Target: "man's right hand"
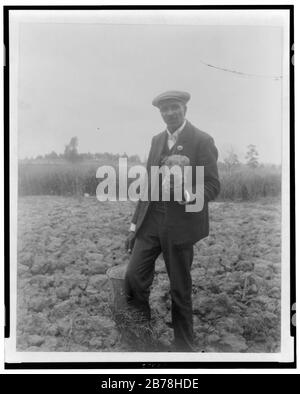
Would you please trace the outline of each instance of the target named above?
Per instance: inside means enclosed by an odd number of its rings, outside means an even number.
[[[125,250],[129,253],[131,253],[132,252],[135,241],[136,236],[135,232],[131,231],[130,231],[126,239],[125,244]]]

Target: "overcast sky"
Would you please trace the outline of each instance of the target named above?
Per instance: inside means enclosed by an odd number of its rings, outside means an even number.
[[[243,162],[247,144],[256,144],[262,162],[281,163],[281,81],[270,78],[282,74],[281,29],[277,27],[229,26],[119,25],[95,23],[25,23],[20,25],[18,77],[18,146],[20,159],[54,151],[61,153],[71,137],[78,136],[80,152],[106,152],[137,154],[143,159],[148,152],[152,136],[163,130],[165,126],[157,109],[150,104],[154,96],[166,90],[172,89],[189,91],[192,96],[188,106],[187,118],[196,126],[212,135],[222,160],[232,146]],[[219,67],[257,75],[248,77],[208,67],[203,62]]]

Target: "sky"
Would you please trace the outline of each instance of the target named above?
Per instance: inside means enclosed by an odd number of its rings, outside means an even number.
[[[261,162],[281,164],[282,92],[281,79],[271,78],[282,74],[282,29],[275,26],[170,25],[148,24],[60,23],[21,23],[19,33],[18,72],[18,158],[33,157],[55,151],[60,154],[73,136],[78,136],[79,152],[104,152],[137,154],[143,159],[147,156],[152,136],[164,130],[165,126],[157,109],[150,104],[155,96],[166,90],[184,90],[191,94],[186,117],[193,125],[213,136],[222,161],[232,148],[243,162],[248,144],[256,145]],[[242,75],[207,66],[205,63],[251,75]]]

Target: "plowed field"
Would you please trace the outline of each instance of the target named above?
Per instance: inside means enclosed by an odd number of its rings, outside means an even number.
[[[115,265],[126,264],[129,257],[124,250],[124,243],[134,206],[132,202],[99,202],[91,196],[81,200],[65,197],[49,197],[37,196],[19,198],[18,214],[17,349],[23,351],[129,351],[121,340],[119,332],[112,317],[109,303],[111,295],[106,270]],[[198,351],[211,352],[277,352],[280,347],[280,206],[279,202],[262,201],[253,203],[210,203],[210,236],[196,244],[192,270],[193,288],[194,328]],[[163,261],[160,257],[156,265],[156,273],[151,294],[154,330],[161,343],[168,345],[172,339],[170,310],[169,283]]]

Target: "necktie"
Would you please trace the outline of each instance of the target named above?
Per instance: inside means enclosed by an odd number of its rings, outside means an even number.
[[[171,149],[172,149],[176,142],[176,138],[177,139],[175,135],[173,133],[172,135],[168,137],[168,148]]]

